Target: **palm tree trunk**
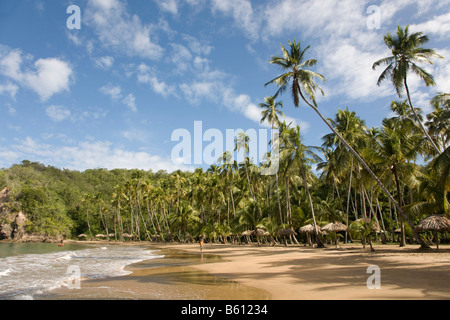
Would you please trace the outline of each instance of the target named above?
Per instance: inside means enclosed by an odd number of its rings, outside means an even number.
[[[373,172],[367,164],[361,157],[349,144],[333,127],[324,117],[317,108],[313,105],[304,97],[302,92],[300,91],[302,98],[319,116],[332,131],[344,144],[348,149],[358,160],[361,164],[373,178],[388,197],[394,204],[398,210],[400,214],[410,226],[413,231],[415,236],[417,240],[420,244],[422,248],[430,248],[423,240],[415,229],[414,225],[411,221],[406,215],[401,207],[394,198],[377,176]]]
[[[427,138],[430,142],[433,147],[437,152],[439,154],[441,154],[441,151],[435,143],[431,137],[428,133],[419,117],[416,112],[411,101],[411,99],[409,89],[407,83],[406,77],[405,76],[404,83],[410,107],[419,124],[421,129]]]
[[[349,210],[350,206],[351,188],[353,172],[353,156],[351,159],[351,169],[350,173],[349,184],[347,200],[346,220],[346,224],[348,227],[349,223]],[[345,234],[345,243],[348,243],[348,231],[346,231]]]
[[[90,236],[90,240],[92,240],[92,234],[89,221],[89,209],[86,209],[86,218],[89,231]]]
[[[278,170],[275,175],[276,179],[277,198],[279,212],[280,218],[280,223],[283,224],[282,211],[281,207],[281,203],[279,193],[279,189],[278,174]],[[272,133],[271,131],[272,138],[271,136],[272,145],[275,143],[273,134],[274,130],[274,124],[272,121]]]
[[[306,179],[306,175],[303,167],[301,170],[302,177],[304,181],[304,185],[308,198],[310,206],[313,219],[314,228],[315,236],[316,234],[317,247],[319,248],[323,248],[325,247],[321,240],[318,230],[316,220],[313,204],[311,195],[309,189],[308,184]]]
[[[404,205],[403,204],[403,199],[400,187],[397,170],[396,164],[394,164],[392,169],[395,179],[397,191],[397,194],[400,206]],[[400,214],[400,224],[401,232],[400,247],[402,247],[406,246],[405,231],[402,214],[401,216]]]

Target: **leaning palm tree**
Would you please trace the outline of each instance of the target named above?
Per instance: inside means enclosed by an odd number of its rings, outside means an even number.
[[[381,65],[387,65],[387,68],[383,71],[378,80],[377,85],[380,86],[383,81],[390,78],[396,90],[399,97],[403,96],[404,91],[406,91],[407,98],[411,109],[415,116],[417,121],[426,137],[439,155],[441,151],[430,136],[421,121],[413,106],[407,81],[407,74],[411,71],[421,78],[427,87],[435,85],[434,77],[416,64],[424,61],[433,64],[430,58],[438,57],[443,58],[432,49],[428,49],[421,47],[430,40],[427,36],[420,32],[410,34],[408,25],[404,30],[398,25],[397,32],[397,36],[394,36],[389,33],[384,37],[384,41],[388,48],[392,50],[392,56],[379,60],[372,65],[374,70]]]
[[[414,225],[406,215],[399,204],[362,158],[340,134],[335,129],[325,117],[321,113],[318,109],[315,96],[317,90],[324,95],[323,91],[315,81],[317,79],[325,81],[324,77],[318,73],[311,71],[305,68],[313,67],[318,61],[314,59],[305,60],[306,52],[311,48],[309,46],[302,50],[300,40],[297,44],[294,39],[293,43],[289,41],[290,48],[290,52],[281,45],[283,56],[273,56],[269,63],[277,65],[284,71],[284,73],[265,84],[266,86],[270,84],[276,84],[279,88],[275,96],[276,97],[285,91],[290,87],[295,107],[299,107],[300,103],[300,98],[317,113],[322,120],[355,157],[368,172],[380,187],[395,205],[400,213],[405,219],[413,230]],[[422,239],[416,231],[415,236],[423,248],[430,248]]]

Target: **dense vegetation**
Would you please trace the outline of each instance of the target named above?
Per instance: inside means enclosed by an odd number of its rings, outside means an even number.
[[[64,170],[26,161],[0,171],[0,187],[7,186],[13,192],[9,205],[17,211],[22,210],[29,218],[28,231],[54,235],[62,234],[74,238],[83,233],[92,238],[101,233],[120,241],[129,233],[136,239],[155,241],[186,241],[202,235],[209,241],[228,241],[241,240],[246,231],[264,230],[266,239],[279,240],[280,230],[295,230],[312,223],[316,236],[312,238],[320,246],[325,238],[333,236],[320,234],[318,228],[331,222],[341,222],[350,228],[350,232],[341,235],[347,241],[358,239],[369,240],[378,231],[377,239],[384,241],[398,241],[402,246],[408,241],[419,241],[424,247],[426,241],[413,228],[425,217],[437,214],[449,215],[450,167],[450,94],[440,94],[430,102],[433,108],[431,113],[423,115],[421,110],[413,107],[406,79],[411,71],[417,74],[427,86],[434,85],[433,76],[420,68],[419,63],[439,56],[431,50],[421,47],[428,39],[420,33],[412,34],[399,27],[396,36],[386,35],[385,42],[394,55],[373,64],[374,69],[384,64],[388,67],[380,75],[379,84],[386,79],[391,80],[401,100],[391,102],[392,117],[384,119],[380,127],[367,128],[363,119],[349,109],[339,110],[333,119],[324,119],[314,98],[317,91],[323,93],[316,81],[325,80],[324,76],[309,70],[318,61],[306,58],[309,47],[302,49],[300,42],[289,42],[290,48],[282,48],[282,55],[273,57],[270,62],[282,68],[284,73],[267,84],[279,86],[278,92],[260,105],[262,121],[267,121],[281,132],[278,138],[271,141],[272,147],[277,146],[280,151],[278,174],[271,176],[261,175],[261,170],[270,163],[255,164],[247,157],[243,163],[229,162],[230,152],[226,153],[206,171],[198,169],[194,172],[157,172],[138,170],[114,170],[96,169],[83,172]],[[322,146],[310,147],[304,145],[300,127],[295,127],[283,121],[283,103],[277,99],[287,90],[291,92],[295,106],[300,107],[302,103],[312,108],[331,129],[331,133],[324,136]],[[235,140],[235,150],[249,154],[249,138],[241,133]]]

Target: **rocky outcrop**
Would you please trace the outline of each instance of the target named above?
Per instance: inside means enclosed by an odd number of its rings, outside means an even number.
[[[14,212],[10,207],[11,205],[7,203],[10,200],[11,192],[9,188],[5,188],[0,191],[0,240],[6,240],[16,242],[45,242],[54,243],[59,242],[64,239],[62,236],[54,238],[39,234],[28,234],[26,231],[26,227],[28,220],[26,216],[23,212]]]
[[[19,212],[15,218],[15,220],[11,225],[12,229],[13,227],[12,238],[15,240],[21,240],[26,234],[25,229],[26,223],[28,220],[25,215],[21,212]]]
[[[12,218],[11,213],[9,209],[6,205],[6,204],[9,199],[10,190],[9,189],[5,187],[4,189],[0,191],[0,240],[10,240],[12,237],[13,228],[11,226],[11,220]]]

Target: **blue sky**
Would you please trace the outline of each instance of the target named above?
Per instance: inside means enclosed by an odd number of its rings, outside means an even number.
[[[435,76],[437,87],[427,88],[413,76],[409,79],[415,105],[430,112],[429,100],[438,92],[450,92],[450,0],[390,1],[360,0],[328,1],[281,0],[273,1],[221,0],[80,0],[69,1],[49,0],[1,0],[0,5],[0,111],[3,129],[0,138],[0,167],[8,167],[25,159],[63,168],[81,170],[92,168],[132,168],[174,171],[194,168],[171,160],[171,153],[177,142],[170,141],[172,133],[179,128],[194,132],[194,121],[203,121],[203,130],[218,129],[225,135],[226,129],[258,129],[268,127],[260,124],[260,111],[257,106],[276,91],[274,86],[264,87],[265,83],[279,74],[280,69],[267,63],[271,56],[281,53],[280,44],[287,46],[288,40],[301,40],[303,46],[310,45],[309,57],[319,61],[314,70],[324,75],[328,82],[321,84],[326,96],[318,99],[320,109],[326,117],[333,117],[340,107],[355,111],[370,126],[379,126],[383,118],[389,116],[388,104],[398,98],[388,82],[379,88],[375,85],[381,70],[374,71],[370,68],[375,61],[390,54],[382,39],[387,32],[395,32],[397,25],[410,25],[411,31],[422,31],[432,39],[428,45],[447,59],[436,60],[433,66],[424,66]],[[313,111],[303,106],[299,110],[293,107],[290,94],[281,97],[288,120],[301,125],[305,145],[322,145],[321,137],[330,132]],[[67,29],[67,7],[74,4],[81,9],[81,30]],[[379,29],[368,28],[368,23],[379,14],[380,20]],[[377,12],[368,10],[370,6],[376,6]]]

